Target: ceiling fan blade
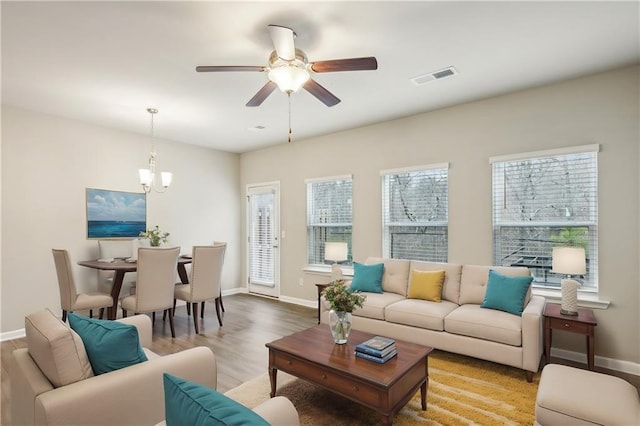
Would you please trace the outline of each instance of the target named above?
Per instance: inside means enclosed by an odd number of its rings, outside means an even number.
[[[292,29],[286,27],[275,25],[268,25],[268,30],[277,54],[279,58],[289,61],[295,59],[294,32]]]
[[[266,67],[262,66],[197,66],[196,69],[197,72],[218,72],[241,71],[247,71],[251,72],[254,71],[261,72],[266,71]]]
[[[319,73],[328,72],[348,71],[371,70],[377,70],[377,61],[375,57],[363,57],[361,58],[355,58],[319,61],[311,63],[311,69],[315,72]]]
[[[340,99],[338,98],[314,80],[310,78],[303,86],[305,90],[306,90],[327,106],[331,107],[339,103]]]
[[[260,106],[269,95],[274,91],[277,86],[277,84],[271,81],[268,81],[245,106],[250,107],[255,107]]]

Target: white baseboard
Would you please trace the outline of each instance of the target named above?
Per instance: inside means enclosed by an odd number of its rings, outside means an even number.
[[[595,356],[594,362],[596,366],[612,370],[626,373],[638,376],[640,376],[640,364],[628,361],[620,360],[598,356]],[[567,360],[584,364],[587,364],[587,355],[583,353],[565,350],[551,347],[551,356]]]
[[[294,304],[311,308],[313,308],[317,309],[317,301],[311,301],[307,299],[302,299],[285,296],[281,295],[279,299],[282,302]]]
[[[22,329],[1,333],[0,334],[0,342],[8,341],[11,340],[24,337],[26,336],[24,327]]]

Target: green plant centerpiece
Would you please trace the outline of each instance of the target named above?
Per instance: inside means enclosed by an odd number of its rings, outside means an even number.
[[[141,232],[138,237],[145,239],[149,239],[151,247],[159,247],[163,243],[168,242],[168,236],[171,234],[160,230],[157,224],[153,229]]]
[[[346,344],[351,328],[351,319],[353,310],[357,307],[363,307],[366,296],[357,291],[351,291],[346,285],[345,280],[337,280],[332,282],[323,290],[322,294],[330,305],[329,322],[330,329],[335,343],[342,344]]]

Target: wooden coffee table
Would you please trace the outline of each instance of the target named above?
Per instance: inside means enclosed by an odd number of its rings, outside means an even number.
[[[382,416],[382,424],[391,424],[395,415],[412,397],[420,387],[422,410],[426,410],[426,399],[428,383],[428,356],[433,349],[429,347],[402,341],[396,341],[398,355],[384,364],[380,364],[356,357],[354,353],[356,345],[374,336],[368,333],[352,330],[347,344],[339,345],[334,343],[328,326],[323,324],[285,337],[266,344],[269,349],[269,371],[272,397],[276,396],[276,383],[277,371],[281,370],[305,380],[379,412]]]

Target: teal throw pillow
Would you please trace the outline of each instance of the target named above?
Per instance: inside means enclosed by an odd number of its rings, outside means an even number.
[[[493,270],[490,270],[485,297],[481,307],[486,308],[504,311],[515,315],[522,316],[526,296],[533,278],[532,276],[521,276],[509,277],[501,274]]]
[[[184,425],[203,426],[232,426],[249,425],[253,426],[270,425],[263,418],[248,408],[218,392],[202,385],[179,378],[167,373],[163,373],[165,405],[165,418],[167,426],[180,426]]]
[[[68,317],[70,326],[81,338],[85,347],[90,363],[95,375],[109,372],[146,361],[147,358],[140,344],[138,332],[136,326],[115,321],[101,320],[83,317],[70,313]]]
[[[358,291],[374,293],[382,293],[382,279],[384,264],[382,263],[370,265],[366,265],[354,262],[354,277],[350,286],[350,291]]]

